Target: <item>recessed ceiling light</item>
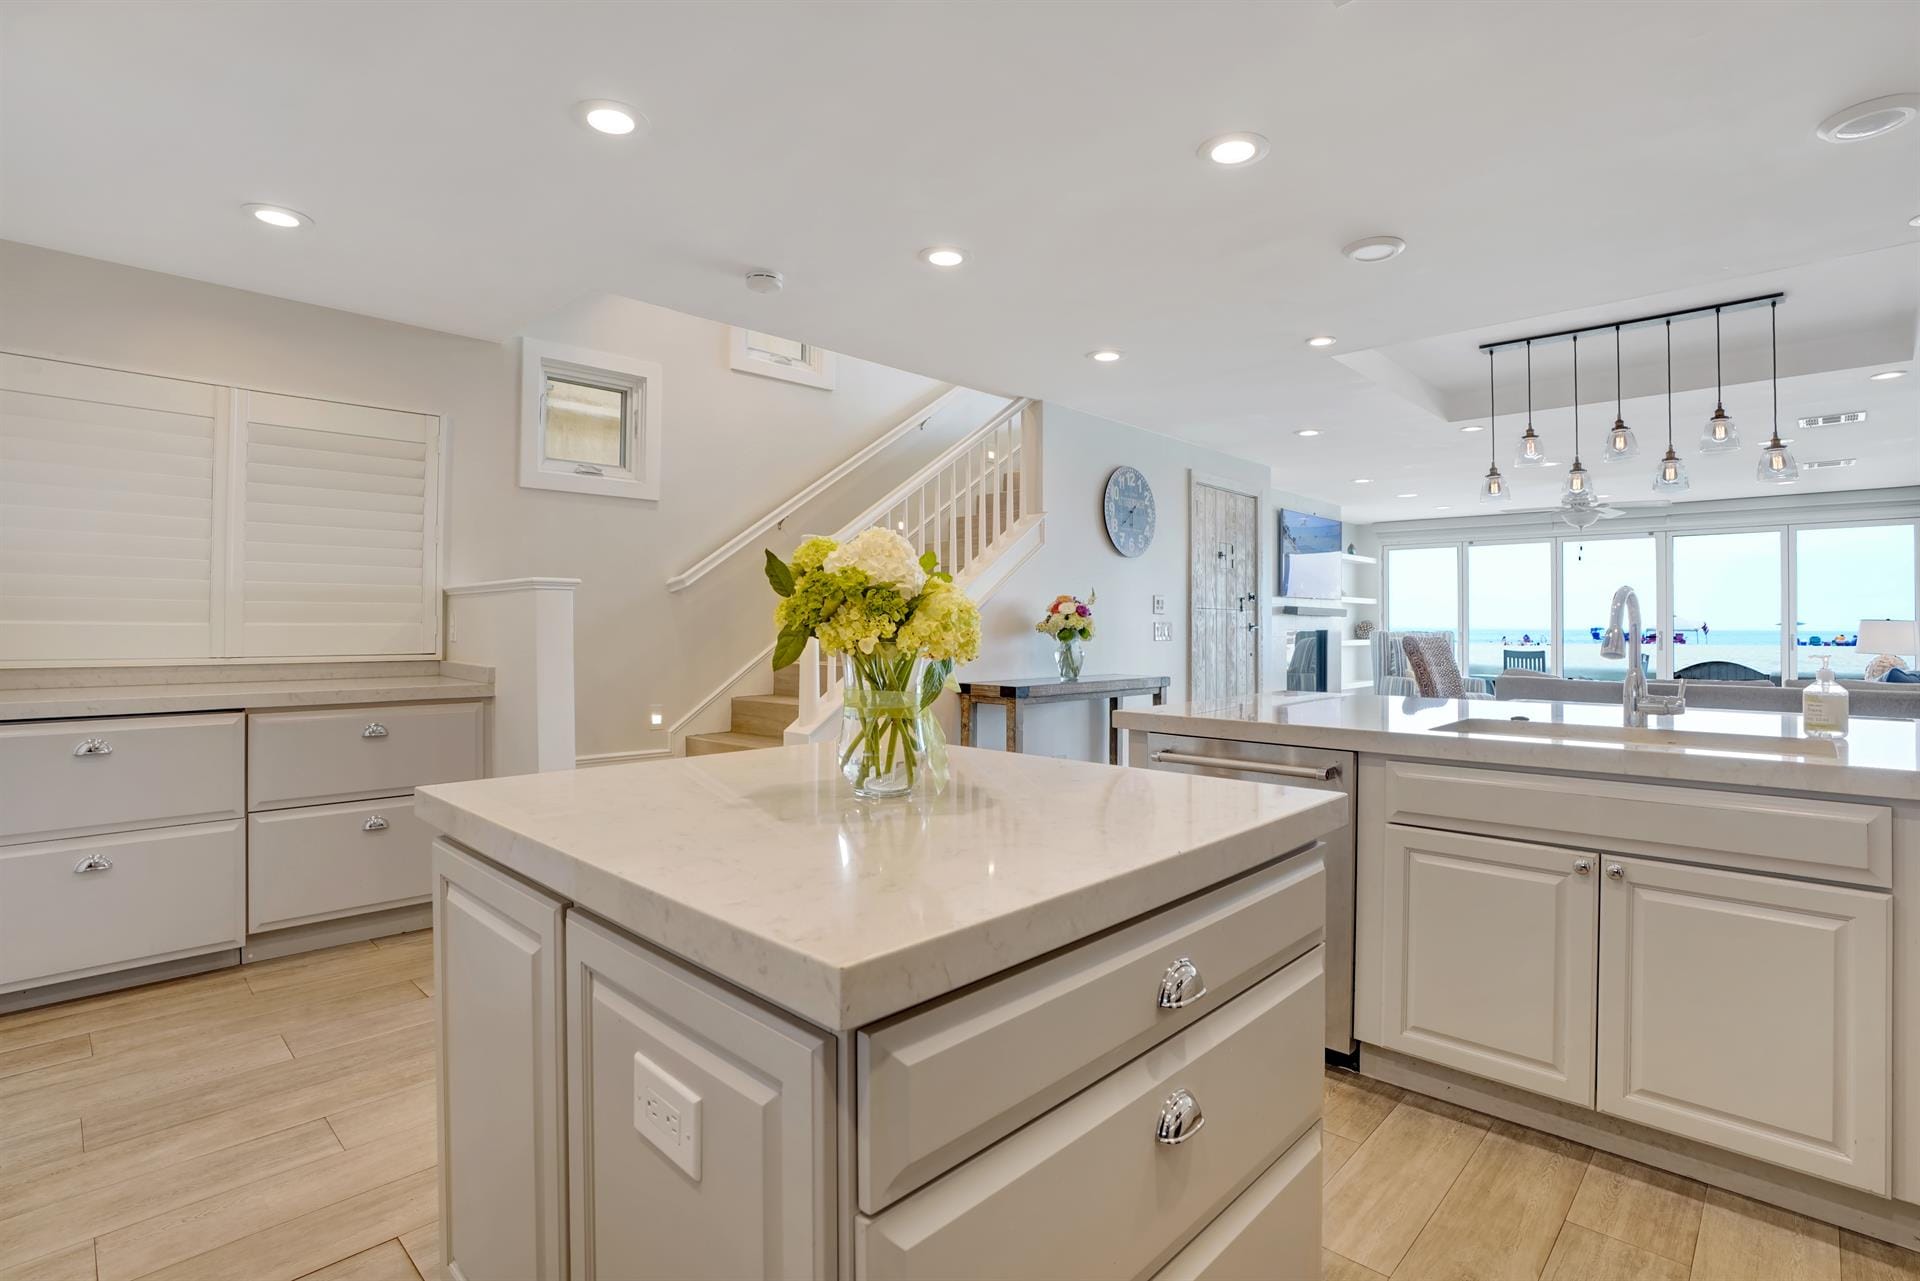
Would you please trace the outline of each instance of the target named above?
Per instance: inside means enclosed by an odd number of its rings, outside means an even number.
[[[1908,219],[1908,227],[1920,228],[1920,213]]]
[[[628,105],[610,100],[587,100],[577,104],[575,110],[581,121],[597,132],[614,136],[622,136],[634,133],[645,119],[640,113]]]
[[[1298,429],[1294,432],[1297,436],[1309,438],[1318,436],[1322,433],[1317,429],[1305,428],[1307,429]]]
[[[1920,94],[1898,94],[1873,99],[1847,107],[1831,115],[1821,122],[1816,131],[1818,137],[1833,143],[1851,143],[1877,137],[1908,123],[1920,114]]]
[[[244,210],[261,223],[279,229],[293,229],[312,225],[312,220],[307,215],[284,207],[264,204],[248,204],[243,206]]]
[[[1328,335],[1311,336],[1305,343],[1311,348],[1324,348],[1335,344],[1338,339]]]
[[[1906,370],[1885,370],[1869,376],[1871,381],[1889,381],[1898,379],[1906,376]]]
[[[1244,132],[1235,132],[1214,137],[1201,144],[1197,154],[1224,167],[1240,167],[1262,159],[1270,152],[1269,140],[1259,134]]]
[[[1373,483],[1370,478],[1355,478],[1352,483],[1359,485],[1365,485]]]
[[[1476,433],[1484,430],[1484,425],[1470,424],[1461,427],[1459,430],[1464,433]]]
[[[957,267],[965,261],[965,254],[959,249],[946,246],[934,246],[922,250],[919,256],[924,261],[933,266],[944,268]]]
[[[1394,236],[1374,236],[1355,241],[1345,246],[1342,252],[1351,259],[1358,262],[1371,263],[1386,261],[1398,256],[1406,249],[1406,241]]]
[[[1405,492],[1396,494],[1396,498],[1403,499],[1411,499],[1420,496],[1415,492]]]
[[[1088,353],[1088,358],[1099,363],[1113,363],[1119,361],[1123,355],[1120,351],[1111,349],[1100,349]]]

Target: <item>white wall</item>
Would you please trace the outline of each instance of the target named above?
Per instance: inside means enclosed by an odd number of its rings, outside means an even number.
[[[646,707],[663,704],[669,722],[731,674],[769,630],[771,603],[756,555],[744,554],[686,593],[669,595],[664,581],[942,391],[941,383],[842,356],[832,393],[728,369],[725,326],[623,299],[589,300],[534,327],[536,336],[658,360],[664,368],[664,498],[657,504],[517,488],[515,454],[519,376],[517,344],[498,345],[0,240],[0,350],[442,415],[449,456],[447,583],[554,574],[578,578],[576,664],[579,686],[578,746],[585,755],[661,748],[666,735],[646,729]],[[868,482],[905,471],[946,442],[915,437],[891,450]],[[854,514],[850,494],[799,515],[783,542]]]

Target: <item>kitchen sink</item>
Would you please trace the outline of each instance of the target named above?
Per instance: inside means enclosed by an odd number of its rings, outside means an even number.
[[[1840,759],[1838,740],[1815,738],[1786,738],[1673,728],[1636,728],[1497,718],[1470,718],[1434,727],[1442,732],[1613,744],[1660,749],[1687,749],[1792,758]]]

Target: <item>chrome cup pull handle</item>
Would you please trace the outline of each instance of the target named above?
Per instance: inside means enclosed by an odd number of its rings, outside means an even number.
[[[76,758],[112,755],[113,748],[106,740],[99,738],[86,738],[74,747],[72,754]]]
[[[371,722],[362,729],[362,738],[367,739],[386,738],[389,733],[388,729],[382,724],[378,722]]]
[[[1205,1122],[1203,1112],[1194,1097],[1185,1089],[1177,1089],[1164,1101],[1156,1132],[1156,1142],[1166,1145],[1177,1145],[1188,1141],[1200,1132]]]
[[[376,814],[368,817],[363,824],[363,832],[375,832],[387,830],[389,826],[388,820],[380,815]]]
[[[1183,956],[1169,965],[1162,977],[1157,996],[1157,1008],[1172,1010],[1184,1008],[1197,1002],[1207,994],[1207,988],[1199,969],[1191,959]]]
[[[76,864],[74,870],[75,874],[81,874],[112,870],[114,864],[110,859],[100,855],[92,855],[82,860]]]

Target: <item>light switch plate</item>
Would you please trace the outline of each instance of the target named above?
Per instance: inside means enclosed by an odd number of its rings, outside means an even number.
[[[699,1096],[641,1053],[635,1053],[634,1060],[635,1128],[697,1183],[701,1177],[701,1100]]]
[[[1166,613],[1166,599],[1164,595],[1156,594],[1151,597],[1152,605],[1152,613],[1156,615],[1162,615]]]
[[[1158,621],[1153,624],[1153,640],[1157,642],[1169,642],[1173,640],[1171,622]]]

